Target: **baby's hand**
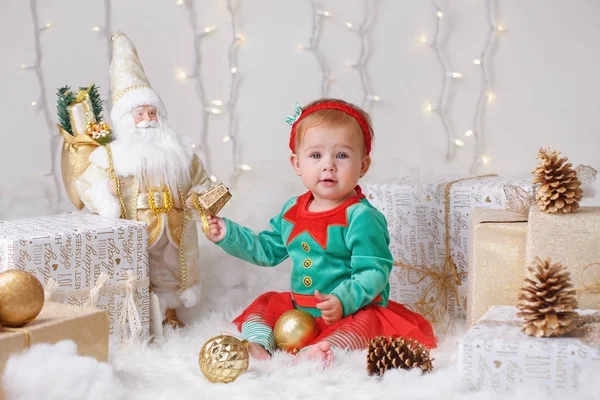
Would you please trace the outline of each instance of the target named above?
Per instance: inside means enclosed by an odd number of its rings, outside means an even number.
[[[207,232],[205,232],[206,237],[211,241],[216,243],[224,239],[226,235],[226,225],[224,220],[219,217],[215,217],[208,215],[207,217],[209,228]]]
[[[322,317],[324,322],[328,325],[332,325],[342,319],[343,313],[343,308],[339,299],[335,295],[327,294],[326,295],[322,294],[317,290],[315,290],[314,294],[316,298],[320,301],[316,306],[322,313]]]

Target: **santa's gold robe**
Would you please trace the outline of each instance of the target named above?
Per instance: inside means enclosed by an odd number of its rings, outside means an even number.
[[[126,212],[126,218],[141,221],[148,225],[148,241],[151,285],[153,290],[158,292],[175,291],[179,294],[199,281],[199,263],[197,226],[195,221],[186,218],[184,213],[186,199],[193,193],[199,193],[211,187],[212,183],[198,157],[193,155],[190,181],[185,185],[178,188],[179,193],[172,193],[166,188],[151,188],[138,180],[128,167],[128,163],[120,158],[127,157],[127,152],[114,145],[113,155],[115,174],[125,179],[125,184],[121,192]],[[121,210],[119,200],[108,191],[107,184],[110,178],[108,171],[108,157],[104,148],[99,148],[94,156],[90,158],[91,164],[76,182],[77,191],[83,202],[91,212],[110,217],[119,217]]]

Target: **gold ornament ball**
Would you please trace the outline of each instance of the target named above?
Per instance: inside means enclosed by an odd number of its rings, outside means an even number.
[[[308,345],[319,335],[320,331],[315,318],[308,312],[303,310],[296,309],[288,311],[281,316],[277,321],[274,328],[274,336],[276,344],[280,348],[295,355],[299,350]]]
[[[93,132],[93,130],[91,126],[88,126],[86,129],[86,133],[91,136]]]
[[[199,355],[199,365],[202,372],[209,381],[216,383],[230,383],[247,370],[249,365],[249,355],[247,347],[247,342],[228,335],[221,335],[210,338],[203,346]]]
[[[110,128],[111,127],[107,124],[105,123],[104,122],[101,126],[103,130],[109,130]]]
[[[44,303],[44,290],[42,285],[36,277],[28,272],[16,269],[11,269],[0,273],[0,325],[12,327],[18,327],[34,320],[41,310]]]
[[[95,124],[94,126],[94,130],[98,132],[101,131],[102,128],[100,124]]]

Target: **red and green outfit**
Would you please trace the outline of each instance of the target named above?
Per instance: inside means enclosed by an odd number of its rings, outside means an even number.
[[[229,254],[260,266],[275,266],[289,257],[294,261],[291,277],[291,292],[269,292],[259,296],[234,322],[247,340],[261,344],[271,352],[275,349],[272,330],[279,317],[285,312],[295,308],[305,310],[315,316],[320,328],[320,335],[312,342],[327,341],[338,348],[356,350],[366,348],[370,339],[379,335],[413,338],[430,348],[436,347],[436,340],[430,323],[420,315],[407,309],[402,305],[389,300],[389,275],[394,264],[389,248],[389,236],[385,217],[370,204],[357,185],[357,194],[336,208],[322,212],[309,212],[308,207],[313,198],[311,191],[287,201],[279,215],[270,220],[270,229],[258,234],[225,218],[227,236],[217,244]],[[315,307],[318,302],[314,295],[315,289],[321,293],[335,295],[341,302],[343,309],[343,319],[332,325],[326,325],[322,320],[320,310]]]

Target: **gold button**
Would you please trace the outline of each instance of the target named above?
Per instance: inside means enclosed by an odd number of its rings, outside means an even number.
[[[305,278],[304,276],[303,283],[306,287],[310,287],[312,284],[312,279],[310,277],[306,276]]]
[[[312,260],[310,259],[305,259],[303,263],[303,267],[306,268],[310,268],[312,265]]]
[[[308,252],[310,249],[309,245],[305,242],[304,241],[301,245],[302,249],[306,252]]]

